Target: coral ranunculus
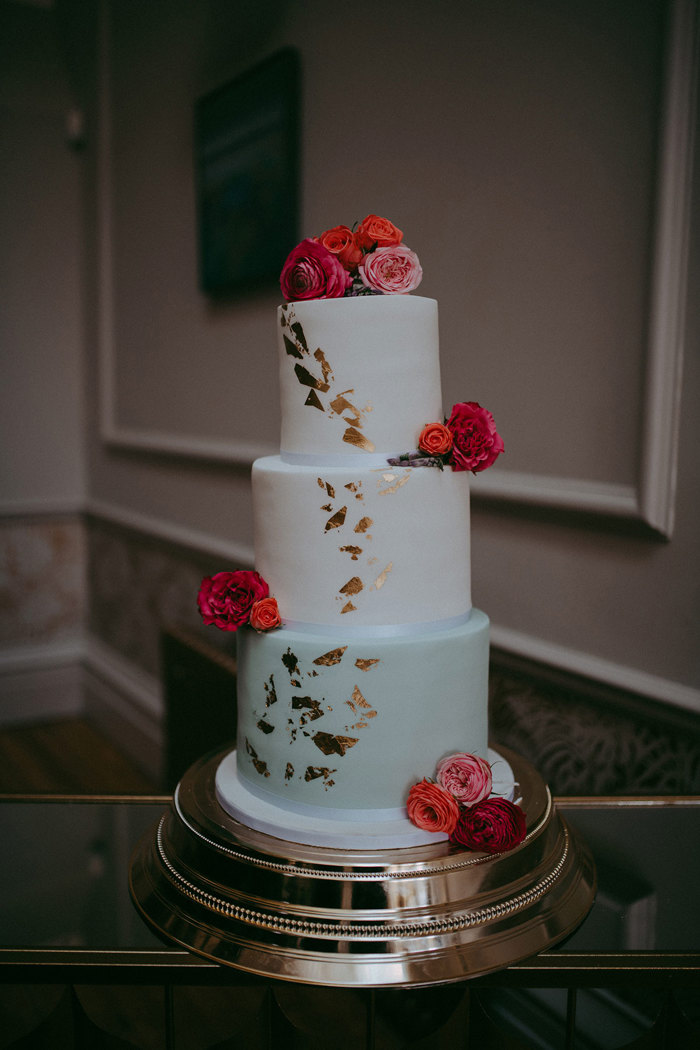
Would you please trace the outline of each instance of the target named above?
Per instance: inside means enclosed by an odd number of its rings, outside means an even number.
[[[492,414],[476,402],[463,402],[454,405],[447,426],[452,433],[453,441],[451,464],[455,471],[464,471],[469,470],[475,473],[485,470],[494,463],[498,455],[504,451],[504,442],[497,432]]]
[[[414,785],[410,790],[407,802],[407,810],[408,816],[412,823],[422,830],[452,834],[459,817],[459,806],[453,797],[440,786],[424,778],[420,783]]]
[[[355,237],[359,246],[366,251],[371,251],[376,247],[382,247],[400,244],[403,238],[403,232],[396,227],[390,220],[376,215],[370,214],[364,218],[355,231]]]
[[[405,294],[414,290],[422,281],[422,269],[416,254],[404,245],[393,245],[379,248],[364,257],[358,269],[361,280],[366,287],[385,294]]]
[[[267,597],[259,600],[253,604],[250,615],[250,626],[259,632],[263,632],[274,629],[282,625],[277,600],[273,597]]]
[[[354,271],[363,257],[363,253],[351,229],[344,225],[339,225],[321,234],[318,239],[319,243],[336,256],[347,271]]]
[[[267,597],[269,593],[268,583],[256,572],[245,570],[230,572],[221,572],[202,580],[197,600],[199,610],[205,624],[215,626],[222,630],[234,631],[249,621],[251,610],[255,602]]]
[[[450,841],[471,850],[493,854],[511,850],[525,838],[527,829],[525,815],[520,807],[502,797],[485,800],[467,808],[462,811],[457,824],[450,836]]]
[[[489,797],[492,787],[492,773],[490,764],[478,755],[463,753],[458,753],[445,758],[437,765],[436,778],[439,784],[452,794],[462,805],[473,805]]]
[[[451,450],[453,442],[451,431],[444,424],[435,422],[427,425],[421,432],[418,442],[418,446],[420,450],[430,455],[436,456],[445,455]]]
[[[351,281],[350,276],[343,266],[338,257],[321,244],[310,238],[306,238],[291,251],[281,271],[280,283],[283,296],[287,302],[315,299],[336,298],[343,296]]]

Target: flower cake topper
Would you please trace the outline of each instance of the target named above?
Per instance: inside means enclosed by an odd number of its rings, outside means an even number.
[[[489,468],[504,450],[504,443],[497,431],[492,414],[477,402],[461,402],[454,405],[450,417],[442,423],[436,422],[427,424],[420,433],[418,440],[418,450],[388,459],[389,464],[396,466],[435,466],[442,470],[446,464],[456,471],[471,471],[475,474]]]
[[[402,243],[404,233],[388,219],[370,214],[352,229],[342,224],[327,230],[318,237],[306,238],[291,251],[283,267],[280,280],[282,293],[286,301],[294,301],[374,294],[405,294],[415,290],[422,278],[422,270],[417,255]]]
[[[474,851],[497,853],[509,851],[522,842],[526,834],[525,814],[519,806],[504,798],[490,797],[493,785],[491,765],[478,755],[458,753],[447,757],[438,764],[435,780],[425,778],[410,789],[407,802],[407,814],[413,824],[423,830],[448,834],[451,843]]]
[[[241,626],[249,625],[259,632],[269,631],[282,625],[276,598],[270,596],[268,583],[255,571],[239,570],[232,572],[221,572],[203,579],[198,593],[197,604],[204,623],[226,631],[234,632]]]

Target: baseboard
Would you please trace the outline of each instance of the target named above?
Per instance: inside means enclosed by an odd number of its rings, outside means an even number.
[[[23,646],[0,654],[0,725],[7,726],[49,721],[80,715],[83,703],[81,656],[83,651],[82,641],[78,640],[69,643],[41,646]]]
[[[164,744],[162,692],[159,681],[139,668],[97,639],[90,637],[86,642],[83,664],[83,714],[147,775],[158,784],[162,781],[164,765]]]

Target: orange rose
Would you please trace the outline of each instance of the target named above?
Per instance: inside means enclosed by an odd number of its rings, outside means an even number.
[[[279,613],[277,600],[273,597],[266,597],[254,603],[251,610],[249,623],[251,627],[260,632],[268,631],[281,626],[281,619]]]
[[[403,240],[403,232],[396,227],[390,220],[371,214],[359,224],[355,232],[355,238],[358,245],[363,249],[369,251],[377,247],[383,247],[397,245]]]
[[[452,433],[443,423],[432,423],[425,426],[419,437],[418,446],[420,450],[434,456],[439,456],[447,453],[451,450],[453,443]]]
[[[437,784],[424,778],[420,783],[414,785],[410,790],[407,802],[407,813],[411,822],[420,829],[432,832],[443,832],[449,835],[453,832],[457,824],[460,813],[459,805],[452,795]]]
[[[346,270],[351,271],[355,270],[362,258],[362,251],[356,240],[355,235],[348,226],[339,225],[322,233],[318,240],[326,249],[336,256]]]

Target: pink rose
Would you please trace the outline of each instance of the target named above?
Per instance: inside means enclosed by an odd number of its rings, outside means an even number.
[[[380,247],[364,257],[358,269],[362,282],[370,289],[387,294],[405,294],[411,292],[421,283],[422,271],[417,255],[404,245],[392,245],[385,247]]]
[[[390,220],[376,215],[370,214],[364,218],[355,231],[355,235],[358,245],[366,251],[372,251],[377,247],[382,247],[399,244],[403,238],[403,232],[396,227]]]
[[[263,632],[274,629],[282,625],[277,600],[273,597],[265,597],[255,602],[251,608],[250,619],[250,626],[259,632]]]
[[[504,451],[504,443],[497,432],[493,416],[476,402],[465,402],[454,405],[447,426],[453,435],[453,446],[451,458],[451,465],[456,472],[470,470],[474,473],[482,471],[492,465],[499,454]]]
[[[294,248],[288,257],[282,269],[280,281],[282,293],[286,301],[333,298],[341,297],[351,282],[351,278],[337,257],[324,246],[313,239],[307,238]]]
[[[474,754],[458,753],[445,758],[439,764],[436,771],[436,778],[439,784],[449,792],[459,802],[465,805],[472,805],[488,798],[492,788],[492,774],[490,764],[482,758]]]
[[[423,830],[451,834],[455,827],[459,816],[459,806],[453,797],[440,786],[424,779],[419,783],[414,785],[410,790],[407,802],[408,817],[414,825]]]
[[[339,225],[321,234],[316,240],[337,257],[345,269],[349,271],[355,271],[362,258],[363,254],[351,229],[344,225]]]
[[[524,839],[527,832],[525,814],[520,807],[502,797],[482,801],[462,811],[457,824],[450,835],[450,842],[466,847],[471,850],[489,853],[500,853],[512,849]]]
[[[269,593],[269,586],[257,572],[244,570],[230,572],[221,572],[202,580],[197,600],[199,610],[205,624],[214,625],[222,630],[234,631],[249,621],[251,610],[255,602],[267,597]]]

